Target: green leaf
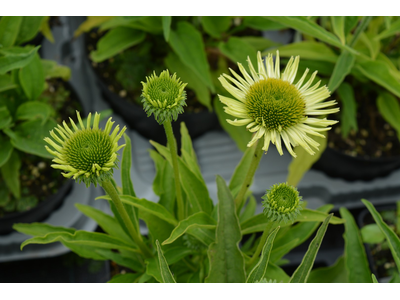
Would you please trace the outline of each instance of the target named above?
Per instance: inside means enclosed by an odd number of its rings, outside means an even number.
[[[249,234],[255,232],[260,232],[264,230],[269,220],[263,213],[261,213],[243,222],[241,225],[242,234]],[[319,211],[305,208],[301,210],[301,214],[299,214],[294,222],[321,222],[325,220],[328,216],[326,213]],[[333,216],[330,220],[330,224],[343,224],[344,220]],[[278,225],[282,227],[291,225],[284,223],[282,220]]]
[[[345,260],[344,256],[340,256],[334,265],[327,267],[323,267],[312,270],[308,278],[307,283],[348,283],[347,276],[347,272],[345,266]]]
[[[215,38],[220,38],[224,32],[225,33],[228,30],[231,24],[231,17],[227,16],[204,16],[202,17],[201,18],[201,22],[203,27],[206,33],[207,32],[211,36]]]
[[[245,27],[249,27],[258,30],[262,31],[275,30],[280,30],[285,28],[285,26],[278,23],[259,16],[246,16],[244,17],[243,18],[243,24]]]
[[[383,221],[381,216],[370,202],[364,199],[361,200],[370,212],[372,215],[376,223],[384,234],[388,243],[393,257],[400,272],[400,240],[399,238],[393,230]]]
[[[374,60],[375,60],[377,56],[380,52],[381,45],[379,40],[375,40],[374,37],[375,35],[368,33],[363,32],[363,33],[360,34],[360,41],[364,43],[367,47],[369,49],[371,58]]]
[[[8,160],[2,165],[0,169],[3,179],[7,186],[10,191],[11,191],[15,198],[19,199],[21,196],[21,188],[20,177],[19,179],[21,164],[21,160],[17,152],[18,151],[13,151],[10,156]]]
[[[257,51],[263,51],[269,48],[276,47],[280,45],[279,43],[272,41],[264,37],[254,36],[245,36],[241,37],[238,37],[242,40],[247,44],[251,46]]]
[[[214,101],[214,108],[218,118],[219,122],[222,127],[236,143],[237,147],[242,151],[246,151],[248,142],[251,141],[252,133],[247,130],[245,126],[233,126],[225,121],[230,118],[231,120],[232,116],[227,114],[223,108],[224,106],[217,97]]]
[[[117,27],[130,27],[130,24],[144,19],[147,18],[144,16],[115,16],[104,22],[102,22],[99,31],[103,31]]]
[[[198,212],[179,222],[179,223],[174,229],[171,233],[170,237],[166,240],[162,242],[162,245],[170,244],[172,243],[177,239],[184,234],[191,228],[203,228],[214,229],[216,226],[216,221],[204,212]]]
[[[313,233],[317,230],[323,220],[323,218],[318,222],[301,222],[282,230],[278,233],[274,243],[274,247],[272,251],[270,259],[272,262],[276,262],[280,259],[287,253],[296,247],[300,245],[310,238]],[[328,213],[332,209],[333,205],[325,205],[317,209],[317,211],[324,213],[326,217]],[[331,221],[332,224],[332,218]]]
[[[376,36],[375,37],[376,40],[380,40],[385,38],[396,34],[400,32],[400,19],[398,19],[398,20],[392,23],[391,23],[390,27],[380,33]]]
[[[216,239],[215,243],[211,244],[208,251],[208,255],[210,262],[210,270],[205,282],[235,283],[243,283],[246,279],[245,275],[244,258],[238,246],[241,239],[240,227],[232,195],[229,190],[224,180],[218,174],[217,176],[218,202],[218,220],[216,232]]]
[[[178,223],[174,216],[171,215],[166,209],[166,208],[159,204],[148,200],[146,199],[141,199],[127,195],[120,195],[120,198],[122,202],[136,207],[144,211],[154,215],[163,220],[175,226],[178,224]],[[102,197],[97,197],[96,200],[99,199],[104,199],[109,201],[112,199],[108,196],[100,196]]]
[[[98,27],[107,21],[113,18],[115,18],[111,16],[88,16],[86,20],[81,24],[80,25],[77,30],[75,30],[74,34],[74,38],[75,38],[82,34],[82,33],[91,31],[94,28]]]
[[[274,264],[270,262],[269,261],[265,277],[268,281],[269,279],[276,280],[277,280],[277,282],[287,283],[290,281],[290,277],[286,274],[284,270],[275,264]]]
[[[47,17],[44,17],[41,23],[40,27],[40,31],[46,39],[52,43],[54,43],[54,37],[53,37],[49,22],[50,22],[50,16],[45,16]]]
[[[0,93],[4,91],[5,91],[16,88],[17,86],[12,80],[10,76],[5,74],[6,75],[0,75]]]
[[[346,82],[345,82],[340,85],[337,91],[340,97],[342,105],[341,116],[341,122],[340,123],[342,135],[345,139],[347,137],[351,129],[358,130],[357,119],[357,110],[356,101],[354,96],[354,92],[352,86]]]
[[[58,232],[50,233],[44,236],[34,237],[25,241],[21,245],[21,251],[26,245],[33,244],[47,244],[59,241],[73,244],[90,246],[95,247],[107,249],[121,249],[130,251],[134,250],[131,245],[121,240],[102,233],[94,232],[89,232],[78,230],[73,234],[66,232]]]
[[[263,55],[266,55],[268,53],[273,53],[279,50],[279,57],[291,57],[295,55],[299,55],[301,59],[306,59],[310,60],[323,61],[327,62],[336,63],[338,56],[328,46],[323,43],[311,41],[301,41],[303,42],[292,43],[285,45],[273,48],[263,52]]]
[[[5,135],[0,134],[0,146],[1,144],[0,151],[0,167],[2,167],[9,159],[13,150],[13,147],[8,137],[3,136]]]
[[[193,147],[191,138],[187,128],[184,122],[181,122],[180,126],[181,140],[182,146],[181,144],[181,149],[182,153],[183,151],[187,153],[189,155],[190,159],[189,161],[187,158],[183,157],[184,161],[188,164],[191,170],[201,176],[201,173],[199,165],[198,167],[197,157]]]
[[[345,17],[343,16],[331,16],[332,25],[333,31],[339,38],[342,44],[345,44],[346,42],[345,27]]]
[[[126,273],[124,274],[118,274],[112,277],[111,280],[108,281],[108,283],[133,283],[137,282],[137,281],[142,274],[140,273]]]
[[[68,66],[58,65],[56,61],[50,60],[41,59],[42,66],[45,78],[47,79],[56,78],[61,78],[65,81],[69,80],[71,76],[71,70]]]
[[[14,45],[17,39],[23,18],[24,17],[18,16],[3,16],[0,21],[0,44],[4,47],[10,47]]]
[[[205,51],[205,47],[202,38],[201,34],[194,26],[186,22],[182,21],[177,24],[176,30],[171,30],[169,43],[182,62],[198,76],[204,84],[206,84],[214,93],[214,86],[211,79],[210,70]]]
[[[160,245],[158,239],[156,242],[158,258],[160,266],[160,271],[163,283],[176,283],[176,282],[168,266],[168,264],[164,256]]]
[[[371,276],[373,284],[374,283],[379,283],[375,275],[375,274],[372,273]]]
[[[19,81],[26,96],[31,100],[36,100],[40,95],[43,91],[45,87],[45,78],[42,64],[40,58],[37,53],[29,64],[28,64],[19,71]]]
[[[197,212],[203,211],[210,214],[213,207],[213,203],[209,196],[208,190],[204,180],[195,173],[191,171],[187,164],[183,160],[181,157],[178,157],[178,162],[180,173],[180,179],[183,189],[186,194],[189,201],[192,207],[194,213]],[[153,141],[149,141],[158,151],[162,155],[167,159],[172,167],[172,163],[169,149]]]
[[[99,210],[87,205],[76,203],[75,205],[83,214],[96,221],[96,222],[105,232],[114,237],[129,243],[133,246],[135,245],[130,237],[123,230],[120,226],[116,219],[109,215]]]
[[[400,105],[398,100],[394,96],[387,92],[383,92],[381,93],[380,93],[377,99],[377,106],[379,111],[387,123],[388,122],[397,132],[398,137],[400,137]]]
[[[261,255],[259,260],[247,277],[246,283],[254,283],[263,279],[265,276],[267,269],[270,255],[274,240],[277,233],[280,227],[279,226],[273,230],[269,235],[263,247]]]
[[[169,38],[171,27],[172,17],[170,16],[162,16],[162,20],[163,32],[165,41],[169,42]]]
[[[49,105],[45,103],[37,101],[28,101],[19,106],[17,110],[15,118],[18,120],[31,120],[39,118],[43,121],[43,123],[47,120],[54,111],[52,107]]]
[[[370,274],[371,274],[365,250],[361,237],[359,230],[353,216],[351,214],[345,207],[340,208],[340,213],[343,219],[345,219],[345,231],[344,235],[345,245],[345,262],[348,275],[348,282],[353,283],[361,282],[366,283],[370,283],[371,279]]]
[[[231,36],[227,42],[221,42],[218,46],[219,50],[230,59],[233,63],[241,63],[246,70],[250,72],[248,65],[247,58],[249,57],[252,63],[256,64],[257,60],[257,56],[256,49],[244,40],[234,36]]]
[[[68,228],[57,226],[49,225],[51,224],[41,223],[36,222],[34,223],[29,223],[31,224],[23,223],[16,223],[13,225],[13,229],[24,234],[34,236],[44,236],[50,233],[61,232],[66,232],[72,234],[74,234],[76,230],[72,228]]]
[[[111,260],[121,266],[123,266],[132,269],[132,270],[137,272],[142,273],[145,271],[144,265],[139,262],[139,261],[132,258],[123,257],[120,253],[113,252],[112,250],[104,249],[97,249],[96,252],[100,255],[104,257],[106,259]]]
[[[131,196],[136,197],[133,184],[130,176],[131,166],[132,154],[131,145],[131,141],[128,135],[124,133],[125,146],[123,150],[122,158],[121,163],[121,174],[122,190],[122,194]],[[132,206],[125,204],[123,204],[137,232],[140,232],[139,228],[138,209]]]
[[[3,131],[11,138],[11,142],[13,146],[19,150],[42,157],[47,158],[55,158],[47,152],[44,146],[46,145],[43,139],[50,134],[48,132],[56,127],[56,123],[52,119],[48,119],[43,125],[42,120],[35,119],[23,122],[14,127],[12,132],[9,128]]]
[[[331,45],[336,46],[342,49],[345,49],[354,54],[358,54],[355,50],[347,46],[342,44],[334,35],[315,23],[309,20],[305,17],[298,17],[290,16],[292,17],[276,16],[269,16],[264,18],[266,18],[271,20],[282,24],[292,28],[306,34],[316,38]]]
[[[339,87],[345,78],[350,72],[353,66],[355,59],[354,55],[347,51],[343,51],[339,57],[335,65],[332,76],[330,78],[328,86],[329,91],[332,93]]]
[[[44,18],[43,16],[26,16],[22,17],[22,22],[20,26],[17,38],[15,44],[19,45],[23,43],[27,42],[33,39],[38,33],[42,22]]]
[[[10,126],[12,122],[12,118],[8,109],[6,106],[1,106],[0,109],[0,129],[2,129],[6,128]]]
[[[244,181],[248,170],[252,162],[253,158],[255,154],[255,147],[246,147],[245,153],[243,155],[239,163],[236,167],[232,176],[230,180],[229,187],[230,190],[235,197],[235,193],[239,193],[238,192]]]
[[[355,67],[366,77],[385,88],[389,91],[398,97],[400,97],[400,82],[399,71],[396,71],[391,68],[390,65],[382,61],[365,60],[362,62],[356,62]]]
[[[91,58],[94,62],[101,62],[116,55],[124,50],[142,42],[145,37],[145,32],[134,29],[125,27],[118,27],[109,31],[105,36],[101,38],[97,44],[97,49],[89,54]]]
[[[325,149],[327,144],[327,140],[328,139],[316,136],[312,138],[316,141],[316,142],[320,144],[319,149],[314,155],[310,155],[302,146],[298,146],[293,149],[297,156],[296,158],[292,158],[292,160],[288,168],[288,176],[286,180],[289,185],[296,186],[300,182],[304,175],[312,166],[318,160]],[[321,133],[324,134],[326,137],[326,133]]]
[[[357,25],[359,17],[357,16],[345,16],[345,36],[347,36],[356,25]]]
[[[311,242],[307,251],[303,258],[302,262],[292,275],[290,282],[293,283],[306,283],[315,260],[316,256],[321,244],[330,220],[333,214],[330,214],[324,221],[317,233],[315,237]]]
[[[41,46],[38,46],[32,49],[28,47],[24,48],[19,47],[15,47],[4,49],[0,48],[0,54],[3,54],[3,57],[0,57],[0,74],[4,74],[14,69],[23,68],[32,61],[38,50]]]
[[[370,224],[363,226],[360,230],[360,231],[363,243],[376,244],[381,243],[385,240],[385,236],[382,232],[377,224]]]
[[[170,71],[176,73],[183,82],[188,83],[187,87],[195,91],[196,96],[200,103],[207,107],[211,111],[211,96],[207,84],[203,82],[196,72],[186,66],[182,60],[178,56],[178,55],[173,52],[169,52],[165,60],[166,65]]]

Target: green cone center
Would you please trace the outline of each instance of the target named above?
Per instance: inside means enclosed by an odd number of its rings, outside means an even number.
[[[279,79],[269,78],[258,81],[251,86],[246,96],[246,108],[250,117],[254,119],[257,124],[263,126],[269,130],[284,130],[287,128],[297,124],[304,118],[305,106],[305,100],[295,86],[286,81]]]
[[[163,103],[166,99],[166,107],[171,106],[177,103],[180,98],[181,94],[180,90],[180,86],[177,82],[173,80],[168,76],[161,76],[147,83],[148,85],[147,91],[150,99],[154,101],[159,101]]]
[[[271,207],[281,212],[290,212],[294,210],[298,207],[299,201],[299,196],[297,190],[290,186],[284,185],[280,185],[273,188],[268,196],[268,199],[270,203]]]
[[[85,129],[74,133],[74,135],[67,141],[64,149],[68,164],[79,171],[92,172],[92,168],[93,164],[97,164],[102,167],[111,160],[112,152],[112,143],[109,135],[99,129]]]

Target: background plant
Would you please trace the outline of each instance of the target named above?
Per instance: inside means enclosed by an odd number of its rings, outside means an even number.
[[[49,39],[53,39],[48,23],[49,17],[11,17],[5,16],[0,18],[0,154],[0,168],[1,172],[0,179],[0,208],[5,211],[24,210],[36,205],[38,200],[32,195],[26,195],[22,196],[20,179],[21,163],[22,156],[29,154],[45,158],[50,158],[49,154],[45,152],[43,139],[51,128],[55,127],[55,109],[61,99],[55,99],[46,92],[46,79],[55,78],[69,79],[70,75],[69,68],[57,65],[54,61],[41,59],[38,51],[40,47],[28,44],[41,32]],[[68,93],[65,89],[60,95]]]

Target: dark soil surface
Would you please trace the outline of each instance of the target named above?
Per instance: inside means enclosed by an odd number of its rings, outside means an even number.
[[[358,131],[351,130],[347,138],[343,138],[341,133],[340,122],[333,126],[332,130],[328,131],[328,146],[348,155],[364,158],[395,157],[400,157],[400,143],[396,131],[391,125],[386,122],[378,110],[376,103],[376,97],[366,98],[360,98],[355,100],[357,101],[357,119]],[[329,115],[328,118],[334,120],[341,120],[341,112],[333,115]],[[339,106],[342,110],[340,99],[337,95],[333,95],[331,99],[338,99]]]

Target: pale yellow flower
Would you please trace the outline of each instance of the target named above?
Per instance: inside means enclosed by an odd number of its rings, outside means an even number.
[[[291,57],[283,73],[280,72],[279,52],[277,51],[276,60],[274,65],[272,53],[265,58],[265,64],[259,51],[257,55],[258,72],[253,66],[249,57],[248,62],[250,75],[239,62],[238,65],[243,77],[231,69],[230,70],[234,77],[224,74],[218,78],[224,87],[235,99],[219,95],[220,101],[225,104],[224,111],[237,119],[226,121],[235,126],[245,126],[251,132],[255,133],[252,139],[246,146],[250,147],[264,136],[263,150],[267,151],[271,142],[276,145],[278,151],[282,156],[282,140],[292,157],[297,157],[292,147],[300,145],[311,154],[316,153],[311,147],[318,150],[319,144],[309,136],[323,136],[320,132],[329,130],[337,121],[315,117],[339,112],[339,107],[331,108],[338,103],[334,100],[324,102],[331,94],[326,86],[319,87],[320,81],[311,86],[318,71],[313,73],[308,81],[303,83],[309,71],[308,68],[297,83],[293,84],[298,68],[300,56],[295,58]]]

